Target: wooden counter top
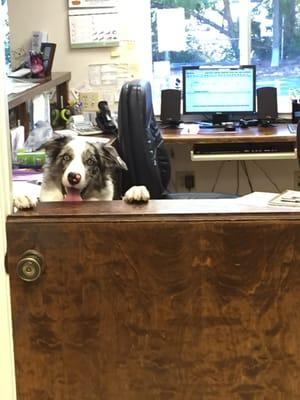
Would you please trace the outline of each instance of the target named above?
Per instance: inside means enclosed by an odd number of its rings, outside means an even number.
[[[185,124],[180,128],[162,128],[161,131],[166,143],[193,143],[216,143],[259,142],[296,142],[296,133],[290,133],[286,124],[277,124],[271,127],[263,128],[264,127],[259,127],[237,128],[236,131],[226,131],[222,128],[199,129],[197,124]]]
[[[222,219],[235,220],[259,219],[300,218],[300,210],[290,207],[279,207],[259,205],[255,206],[242,201],[242,198],[234,199],[194,200],[151,200],[146,204],[127,204],[120,200],[108,201],[64,203],[65,202],[49,202],[39,203],[36,209],[25,211],[18,211],[14,214],[8,217],[8,222],[18,220],[22,221],[25,217],[34,220],[49,218],[62,221],[68,218],[79,221],[80,219],[98,221],[101,219],[108,220],[143,220],[148,219],[161,221],[166,220],[187,219],[196,220],[211,219],[218,220]]]

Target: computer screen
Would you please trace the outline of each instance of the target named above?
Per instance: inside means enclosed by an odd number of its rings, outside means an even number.
[[[190,66],[183,67],[183,114],[190,114],[223,113],[227,114],[236,113],[251,113],[255,112],[256,70],[254,65],[249,65],[245,66],[227,67],[221,66],[214,67]]]

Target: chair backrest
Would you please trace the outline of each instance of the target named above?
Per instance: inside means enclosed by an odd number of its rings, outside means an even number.
[[[297,122],[296,137],[296,145],[297,153],[298,165],[300,168],[300,121]]]
[[[120,155],[127,165],[128,171],[122,172],[122,191],[123,193],[130,187],[134,185],[145,185],[148,189],[152,199],[162,198],[167,189],[170,178],[170,160],[160,131],[156,121],[153,109],[152,94],[150,82],[143,80],[134,80],[124,84],[121,90],[120,95],[118,113],[119,151]]]

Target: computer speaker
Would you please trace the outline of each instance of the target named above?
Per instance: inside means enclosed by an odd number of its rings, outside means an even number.
[[[277,89],[274,87],[262,87],[257,89],[257,117],[259,121],[262,125],[267,126],[275,122],[278,116],[277,95]]]
[[[166,89],[161,91],[161,113],[160,118],[162,122],[171,125],[178,125],[181,121],[181,91],[177,89]]]

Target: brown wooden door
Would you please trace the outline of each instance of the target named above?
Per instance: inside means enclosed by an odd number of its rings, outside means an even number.
[[[75,215],[66,212],[58,216],[49,212],[19,214],[8,219],[8,265],[11,282],[13,325],[18,400],[127,400],[276,399],[292,400],[300,398],[300,272],[299,267],[300,219],[246,217],[240,220],[236,217],[149,216],[137,210],[135,215],[112,215],[96,212],[96,207],[88,209],[78,204]],[[45,269],[39,279],[33,282],[24,282],[17,275],[16,266],[22,255],[28,248],[40,252],[45,260]]]

